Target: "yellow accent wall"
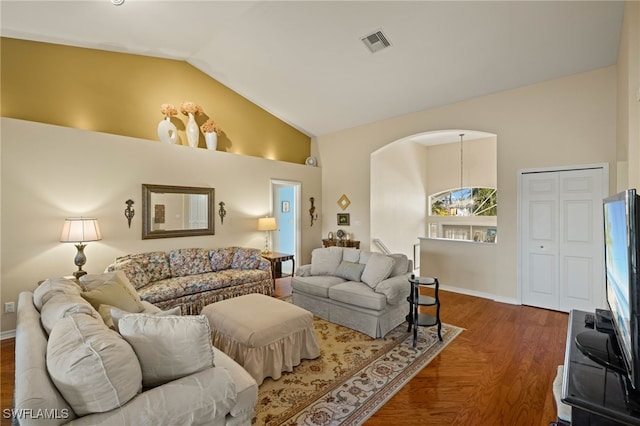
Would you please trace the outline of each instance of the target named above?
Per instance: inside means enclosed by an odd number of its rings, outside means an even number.
[[[195,118],[199,126],[211,116],[221,127],[223,132],[218,139],[218,150],[233,153],[302,164],[310,154],[310,137],[284,122],[184,61],[166,59],[8,38],[0,38],[0,65],[2,94],[0,115],[6,117],[157,141],[157,125],[164,118],[159,109],[164,102],[174,104],[179,111],[180,102],[191,101],[203,106],[204,114]],[[187,145],[185,130],[187,117],[179,112],[171,121],[177,126],[181,145]],[[199,148],[206,148],[204,136],[200,133]]]

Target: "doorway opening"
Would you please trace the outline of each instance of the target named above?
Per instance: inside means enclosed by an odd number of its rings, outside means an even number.
[[[271,179],[272,216],[276,219],[277,226],[277,230],[271,233],[272,239],[272,251],[281,253],[293,254],[295,259],[300,259],[301,211],[300,206],[301,186],[301,182]],[[283,262],[282,267],[282,272],[288,274],[292,273],[292,267],[291,262]]]

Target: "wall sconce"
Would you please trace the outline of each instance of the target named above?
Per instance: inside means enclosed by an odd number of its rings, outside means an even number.
[[[315,208],[314,204],[315,200],[312,196],[309,200],[311,204],[311,208],[309,209],[310,219],[311,217],[311,222],[310,226],[313,226],[314,221],[317,220],[318,215],[315,212]]]
[[[224,217],[225,217],[227,212],[226,211],[224,207],[225,205],[225,203],[221,201],[220,203],[219,201],[219,209],[218,213],[220,217],[221,221],[221,224],[223,224]]]
[[[102,236],[97,219],[93,218],[79,218],[67,218],[64,223],[60,241],[66,243],[76,243],[77,253],[74,259],[75,264],[79,269],[72,274],[77,279],[88,273],[82,270],[82,266],[86,263],[86,257],[83,251],[86,245],[85,242],[97,241],[102,239]]]
[[[131,207],[134,203],[134,201],[130,199],[124,203],[128,206],[127,207],[124,212],[124,214],[128,221],[128,225],[130,229],[131,226],[131,221],[135,214],[135,210]]]
[[[265,247],[262,253],[269,253],[269,231],[277,230],[277,226],[276,219],[273,217],[258,218],[258,231],[265,231]]]

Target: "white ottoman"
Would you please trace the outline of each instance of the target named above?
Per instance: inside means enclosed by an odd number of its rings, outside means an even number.
[[[321,355],[313,324],[313,313],[284,301],[260,294],[249,294],[206,305],[200,313],[208,318],[212,329],[213,344],[240,364],[253,376],[257,383],[261,384],[265,377],[280,378],[283,371],[293,371],[293,367],[299,364],[302,359],[312,359]]]

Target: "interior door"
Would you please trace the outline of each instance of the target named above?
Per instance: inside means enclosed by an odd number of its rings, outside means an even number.
[[[604,269],[602,234],[602,200],[607,194],[607,172],[601,167],[542,172],[524,173],[521,179],[521,283],[523,304],[563,311],[577,309],[589,311],[604,307]]]

